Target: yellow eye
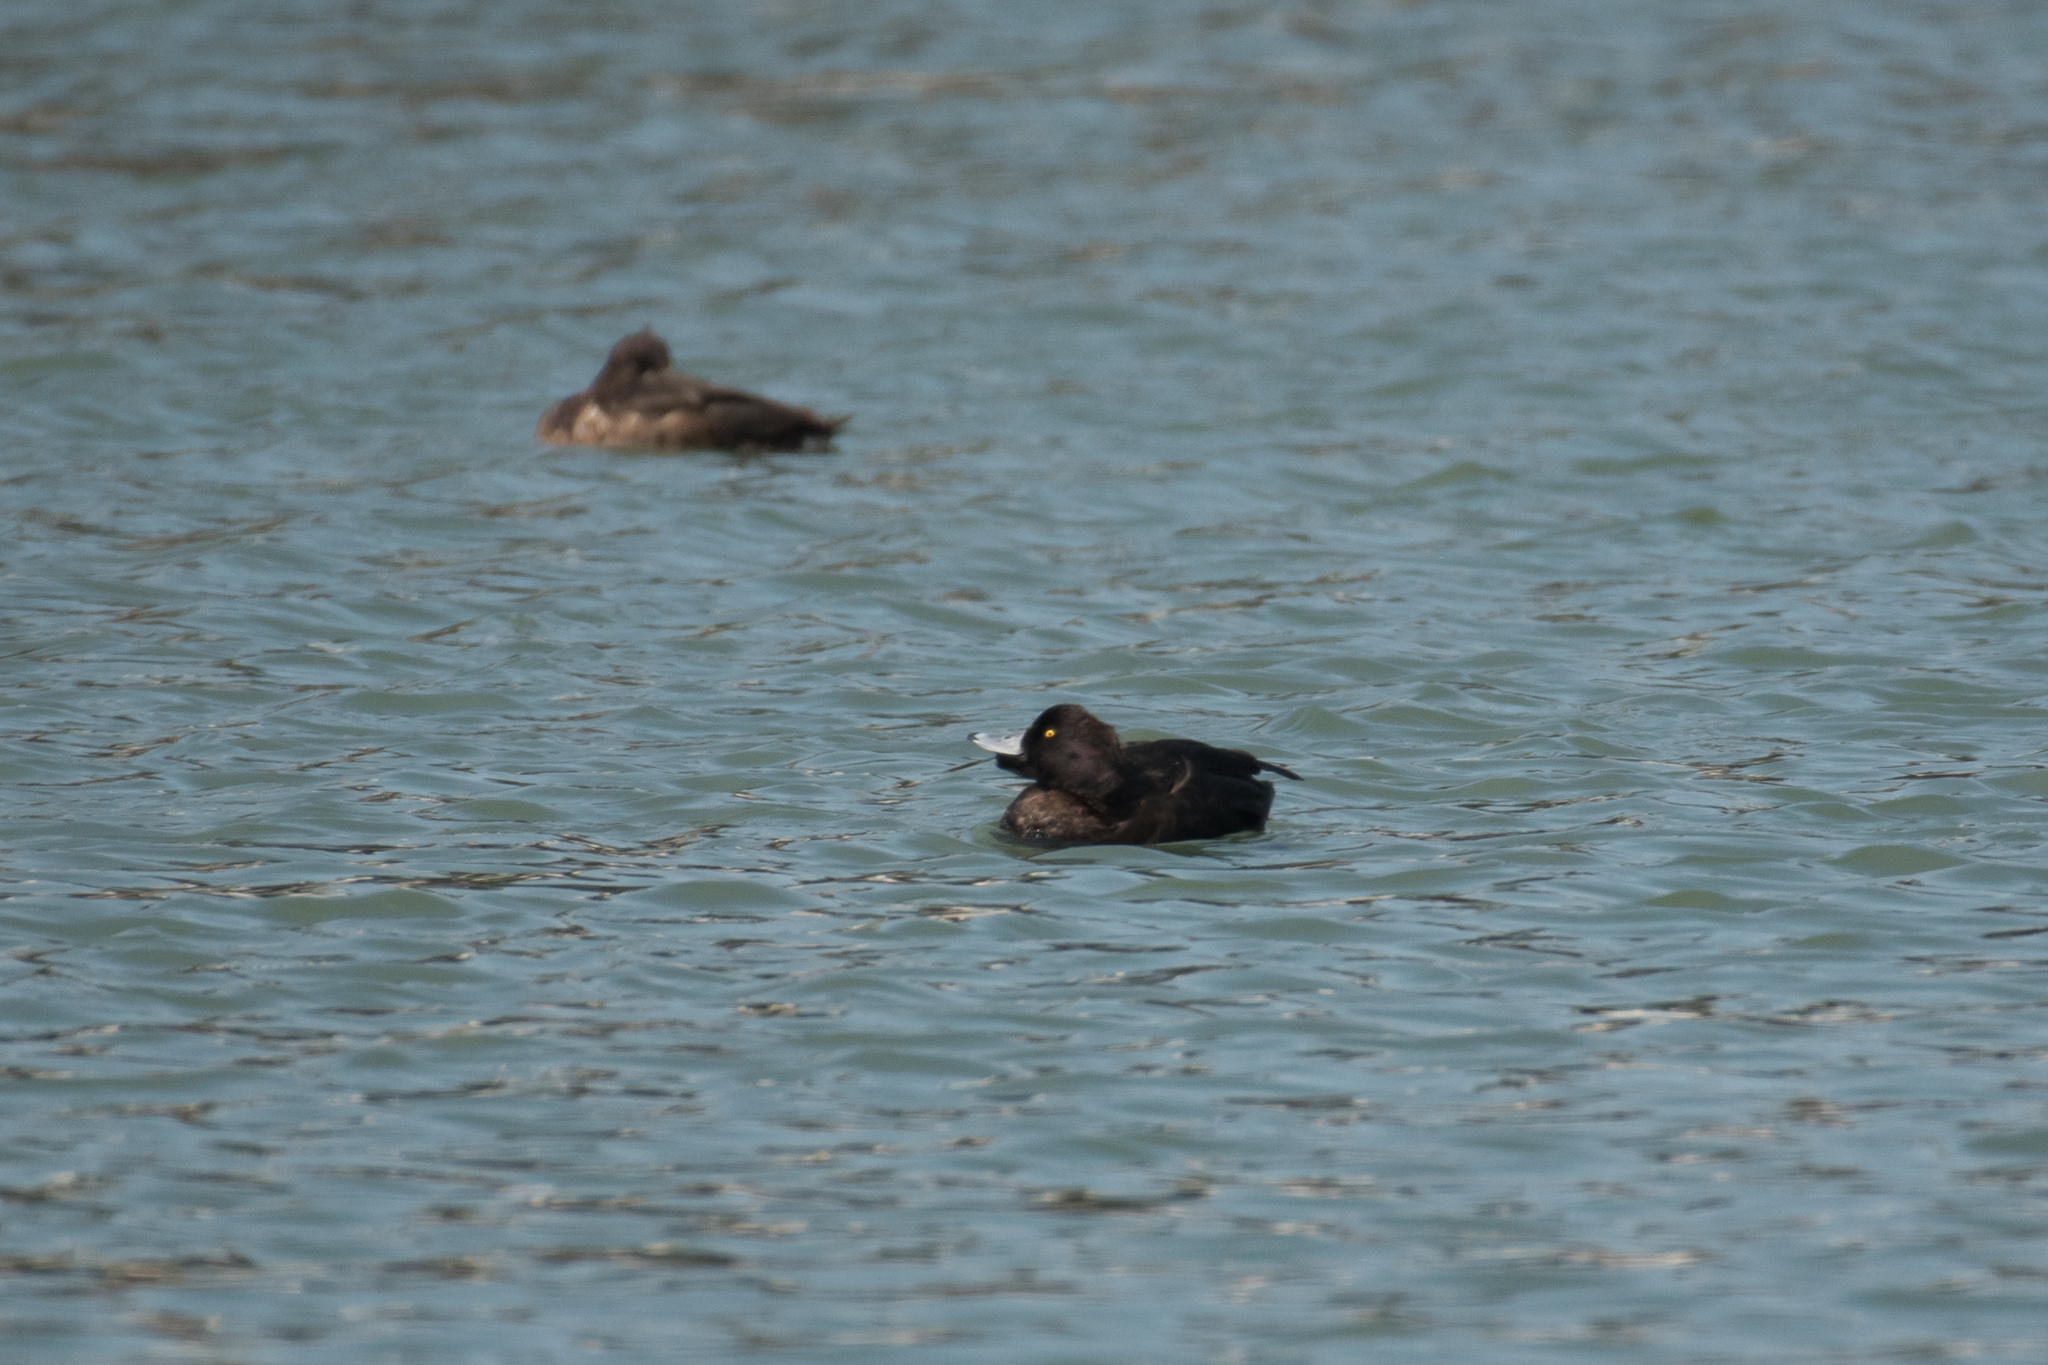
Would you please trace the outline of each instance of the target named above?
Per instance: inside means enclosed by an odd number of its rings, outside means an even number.
[[[1055,736],[1056,732],[1054,729],[1048,729],[1043,732],[1043,737],[1047,738],[1051,738]]]

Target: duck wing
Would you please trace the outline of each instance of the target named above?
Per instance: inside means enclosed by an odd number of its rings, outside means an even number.
[[[1178,778],[1169,786],[1146,794],[1120,825],[1121,842],[1148,843],[1212,838],[1262,828],[1275,798],[1273,786],[1247,773],[1223,773],[1199,766],[1184,757],[1177,762]],[[1235,755],[1237,751],[1213,751]]]
[[[730,450],[794,450],[822,448],[846,419],[828,420],[810,411],[680,372],[670,371],[645,376],[624,404],[661,430],[673,429],[674,437],[686,443]]]
[[[624,393],[603,395],[603,401],[615,411],[629,411],[651,420],[673,413],[703,414],[712,395],[721,393],[741,397],[748,397],[737,390],[730,390],[678,371],[658,371],[638,376]]]
[[[1126,745],[1126,753],[1146,767],[1165,773],[1183,762],[1203,774],[1254,781],[1260,772],[1269,771],[1293,780],[1302,780],[1299,775],[1280,765],[1261,759],[1243,750],[1218,748],[1198,741],[1183,739],[1167,739]]]

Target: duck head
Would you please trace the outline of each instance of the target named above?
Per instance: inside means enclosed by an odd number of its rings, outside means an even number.
[[[611,350],[605,364],[592,388],[601,396],[620,389],[628,389],[645,374],[670,369],[671,359],[669,349],[664,341],[648,327],[618,341]]]
[[[1122,783],[1121,764],[1123,745],[1115,730],[1078,705],[1062,704],[1044,710],[1021,736],[995,739],[977,734],[974,742],[997,753],[997,765],[1036,781],[1040,786],[1099,802]]]

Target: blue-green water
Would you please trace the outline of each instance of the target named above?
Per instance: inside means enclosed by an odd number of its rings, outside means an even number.
[[[6,618],[0,1086],[0,1355],[11,1361],[1040,1363],[2037,1360],[2048,1353],[2048,859],[2042,856],[2048,249],[2048,11],[2022,3],[1000,4],[978,0],[365,4],[17,0],[0,21],[0,607]],[[965,739],[1075,699],[1127,731],[1240,745],[1298,769],[1264,835],[1191,846],[1031,852],[993,833],[1012,788]],[[667,335],[682,367],[856,417],[833,456],[655,457],[536,447],[533,419],[643,322]]]

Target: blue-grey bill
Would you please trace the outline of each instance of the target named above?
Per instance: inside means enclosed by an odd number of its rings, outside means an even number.
[[[1020,756],[1023,752],[1023,732],[1007,735],[999,735],[988,733],[976,733],[971,736],[972,742],[979,747],[998,754],[1009,756]]]

